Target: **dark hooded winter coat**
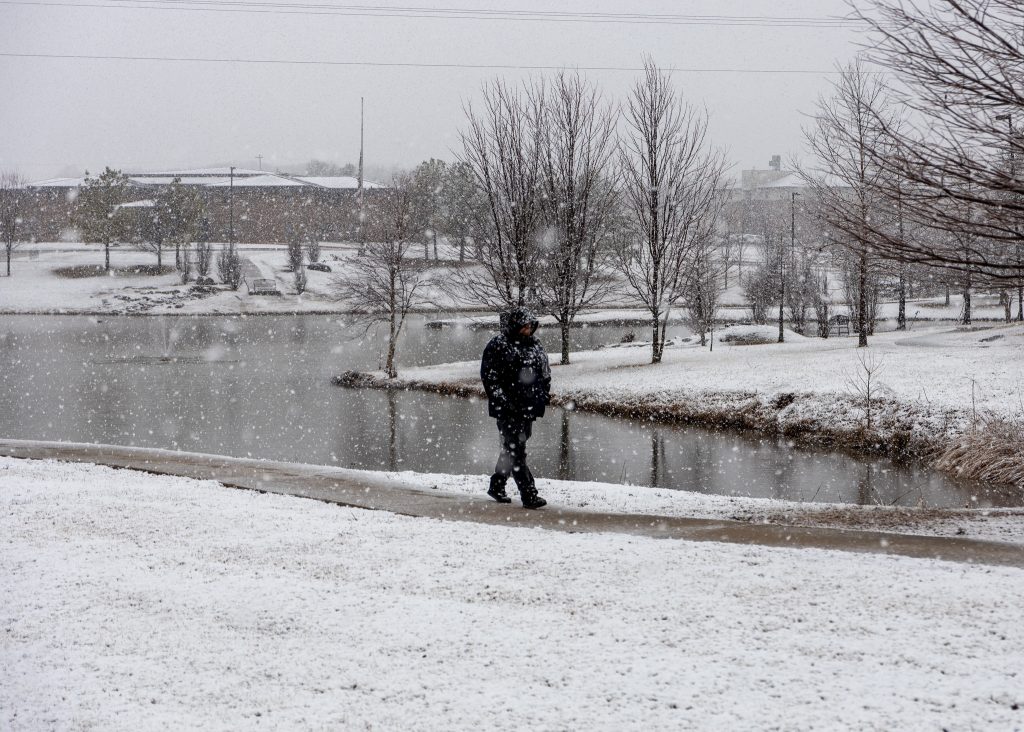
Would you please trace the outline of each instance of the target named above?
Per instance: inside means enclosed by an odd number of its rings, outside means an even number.
[[[501,316],[501,333],[490,340],[484,351],[481,364],[481,377],[488,399],[489,415],[505,422],[529,421],[543,416],[549,400],[551,375],[548,357],[540,343],[533,335],[539,323],[526,308],[515,308]],[[523,336],[519,331],[526,325],[531,326],[530,336]]]

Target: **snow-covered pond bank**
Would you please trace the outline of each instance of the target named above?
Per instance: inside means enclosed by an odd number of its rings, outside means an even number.
[[[1,320],[0,361],[8,385],[0,394],[0,432],[13,438],[91,442],[157,447],[359,468],[477,475],[491,470],[497,452],[495,427],[482,403],[418,392],[353,391],[330,388],[329,379],[344,369],[376,369],[381,340],[353,338],[354,332],[335,316],[283,316],[275,318],[113,318],[9,316]],[[962,507],[1014,504],[1001,494],[987,494],[982,487],[881,458],[791,448],[786,439],[611,418],[574,411],[555,411],[539,424],[529,449],[538,476],[677,488],[711,494],[753,496],[788,500]],[[489,333],[464,330],[434,331],[423,327],[421,318],[410,323],[400,350],[400,364],[428,364],[478,358]],[[594,342],[613,339],[618,330],[600,327],[573,333]],[[542,331],[550,349],[557,348],[557,332]],[[467,378],[476,378],[471,361]]]
[[[902,454],[932,459],[945,448],[955,447],[994,420],[1020,426],[1024,421],[1024,388],[1018,366],[1024,353],[1024,325],[1001,326],[986,329],[935,327],[909,332],[880,333],[871,338],[871,349],[857,349],[855,340],[802,338],[792,333],[786,344],[745,345],[741,341],[720,343],[714,351],[698,346],[693,339],[683,339],[667,350],[663,364],[650,365],[649,348],[635,345],[573,354],[573,364],[553,367],[553,402],[568,408],[667,423],[693,423],[748,428],[790,439],[846,447],[867,453]],[[377,374],[344,374],[339,383],[388,389],[413,389],[475,397],[482,396],[475,361],[410,369],[392,382]],[[1012,463],[1022,458],[1012,445],[994,458]],[[1024,498],[1023,485],[1010,489],[1018,502]]]
[[[1020,722],[1024,662],[1018,598],[1024,593],[1024,571],[871,555],[560,533],[415,519],[285,497],[222,489],[218,484],[77,465],[2,460],[0,471],[0,534],[5,537],[0,579],[6,595],[0,611],[7,632],[0,650],[0,725],[15,732],[44,728],[161,729],[322,728],[571,729],[766,728],[808,729],[1013,728]]]

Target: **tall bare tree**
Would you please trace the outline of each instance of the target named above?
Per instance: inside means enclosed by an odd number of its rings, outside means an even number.
[[[1024,176],[1019,163],[1024,159],[1024,84],[1024,4],[1017,0],[934,0],[928,3],[885,0],[850,1],[852,12],[867,24],[873,34],[867,46],[869,59],[888,67],[893,74],[896,99],[911,111],[910,121],[894,126],[884,110],[874,121],[889,137],[887,144],[871,151],[873,164],[908,183],[899,191],[905,216],[927,225],[971,234],[974,244],[966,247],[947,238],[926,237],[903,239],[882,227],[875,227],[879,248],[906,261],[955,268],[1019,283],[1024,272],[1022,241],[1024,234]]]
[[[14,172],[0,172],[0,235],[6,258],[6,276],[11,276],[11,260],[13,252],[20,244],[18,230],[23,213],[25,189],[25,181],[20,175]]]
[[[421,300],[422,291],[427,283],[427,260],[410,256],[420,234],[413,225],[416,204],[414,182],[409,174],[400,174],[393,177],[392,186],[377,199],[377,232],[365,246],[363,254],[349,260],[343,273],[336,277],[333,285],[335,295],[349,304],[368,328],[380,323],[388,324],[388,340],[385,370],[389,378],[397,377],[396,356],[398,339],[407,315]]]
[[[613,212],[617,203],[612,181],[611,165],[615,151],[615,114],[612,106],[603,101],[597,89],[577,75],[562,72],[546,88],[547,97],[539,122],[541,184],[544,231],[539,260],[538,307],[556,319],[560,327],[562,364],[569,363],[570,329],[578,313],[599,303],[608,292],[607,278],[601,278],[607,268]]]
[[[543,96],[513,87],[500,79],[484,86],[480,111],[467,104],[467,127],[461,134],[463,150],[460,162],[467,165],[485,202],[477,230],[480,267],[460,270],[460,283],[469,298],[493,307],[509,307],[525,305],[537,285],[538,239],[543,213],[540,197],[541,181],[540,157],[541,145],[537,120],[543,116]]]
[[[650,313],[652,320],[652,363],[661,362],[670,311],[683,294],[686,270],[701,247],[713,237],[716,214],[721,203],[718,191],[724,168],[724,157],[707,141],[707,115],[686,103],[671,85],[669,76],[648,60],[644,77],[635,84],[625,109],[625,131],[618,144],[619,175],[629,216],[630,232],[617,249],[617,264],[637,301]]]
[[[834,232],[833,239],[842,244],[851,254],[852,275],[850,279],[851,307],[855,306],[860,348],[868,345],[870,300],[876,277],[872,269],[879,231],[886,231],[889,227],[886,192],[892,188],[892,173],[877,163],[877,156],[889,143],[888,129],[899,129],[886,97],[885,89],[878,76],[868,73],[859,58],[842,70],[830,96],[819,98],[814,127],[805,131],[809,146],[817,160],[813,167],[801,168],[801,175],[815,194],[824,219]]]

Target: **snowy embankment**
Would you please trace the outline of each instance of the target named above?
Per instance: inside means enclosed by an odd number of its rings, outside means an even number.
[[[1024,423],[1024,383],[1019,367],[1024,355],[1024,326],[1014,325],[975,330],[937,327],[874,335],[869,349],[857,349],[856,337],[817,339],[788,334],[785,344],[742,345],[717,341],[712,351],[688,339],[666,350],[662,364],[651,365],[649,346],[619,347],[572,354],[571,365],[552,365],[552,402],[578,409],[636,418],[754,429],[802,441],[899,456],[912,456],[932,460],[991,418]],[[339,381],[346,385],[391,388],[414,388],[464,395],[482,396],[477,361],[401,370],[399,379],[389,381],[380,374],[347,374]],[[868,370],[872,370],[870,398],[865,385]]]
[[[0,515],[3,642],[0,646],[0,727],[13,730],[88,728],[139,730],[174,728],[595,729],[1014,729],[1022,724],[1024,657],[1018,599],[1024,594],[1024,571],[885,556],[648,539],[606,534],[571,534],[419,519],[224,488],[217,484],[81,465],[0,459]]]

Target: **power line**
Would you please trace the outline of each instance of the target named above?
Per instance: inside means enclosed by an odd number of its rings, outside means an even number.
[[[311,3],[257,2],[250,0],[109,0],[105,2],[63,2],[59,0],[0,0],[0,4],[9,5],[185,11],[297,15],[334,15],[346,17],[367,17],[468,20],[592,23],[641,24],[704,26],[845,28],[858,26],[858,21],[846,18],[793,16],[746,16],[639,13],[611,13],[564,11],[534,11],[444,8],[389,7]]]
[[[315,66],[382,67],[438,69],[487,69],[541,71],[575,70],[582,71],[643,72],[644,67],[563,65],[470,64],[463,63],[387,62],[318,60],[188,57],[74,54],[30,53],[0,52],[0,57],[81,60],[142,61],[197,63],[258,64]],[[665,68],[666,72],[691,73],[765,74],[808,74],[812,75],[839,74],[839,70],[720,68]]]

